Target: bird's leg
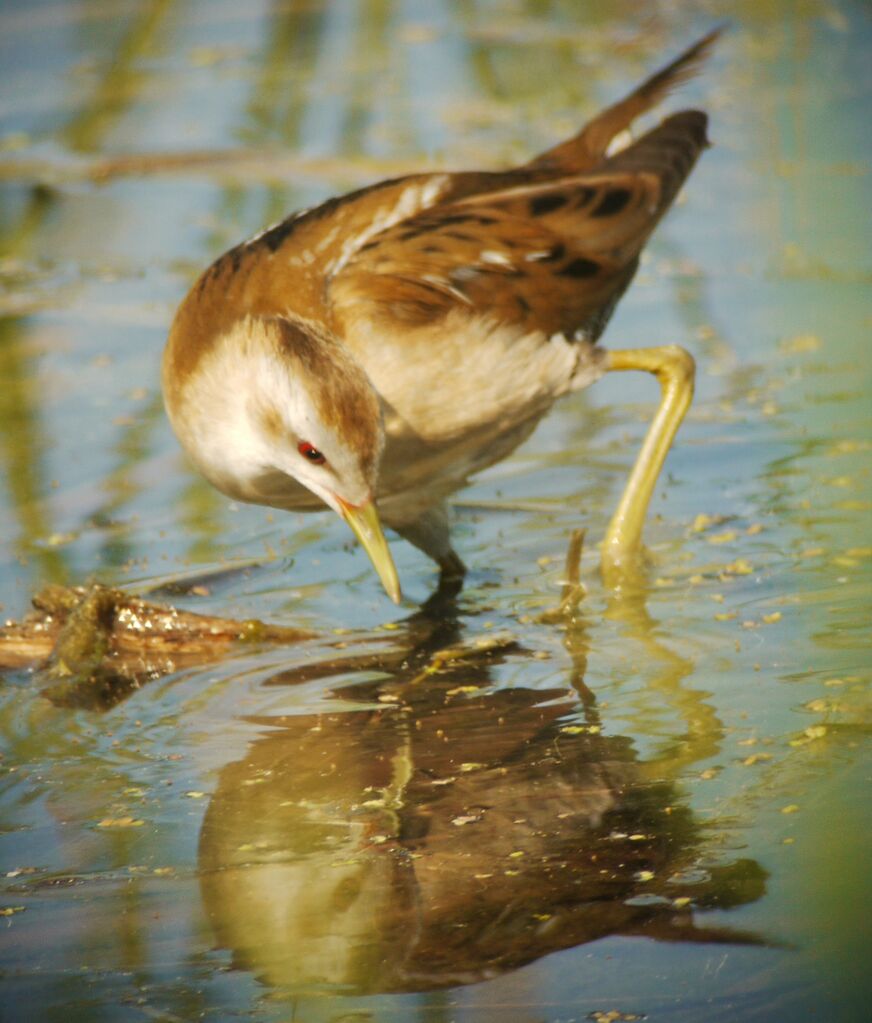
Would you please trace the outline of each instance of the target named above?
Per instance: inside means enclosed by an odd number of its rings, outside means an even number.
[[[655,374],[661,386],[661,401],[630,475],[617,508],[608,526],[602,550],[602,570],[607,586],[618,585],[631,568],[640,550],[643,525],[653,491],[676,432],[692,400],[694,384],[695,364],[691,354],[677,345],[607,352],[605,363],[607,371],[642,370]]]
[[[466,567],[451,545],[447,513],[443,503],[432,507],[423,513],[413,522],[393,527],[397,533],[431,558],[440,568],[439,591],[459,592],[461,582],[466,572]]]

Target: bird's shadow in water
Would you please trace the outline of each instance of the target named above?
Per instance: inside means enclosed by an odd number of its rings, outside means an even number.
[[[702,698],[680,686],[689,666],[655,639],[643,604],[623,616],[628,628],[664,666],[655,686],[687,721],[687,734],[668,755],[642,762],[629,736],[608,735],[594,695],[583,683],[589,645],[584,621],[576,614],[564,633],[572,661],[570,685],[547,688],[499,687],[493,669],[531,653],[513,641],[465,642],[453,595],[442,592],[403,623],[393,650],[287,668],[266,681],[271,686],[293,685],[316,678],[337,678],[335,712],[248,719],[266,729],[242,758],[223,767],[203,823],[198,850],[202,897],[220,945],[232,951],[235,966],[250,970],[268,985],[294,990],[322,987],[354,993],[422,991],[485,980],[553,952],[616,934],[674,941],[762,943],[758,936],[698,923],[696,912],[751,903],[764,893],[766,872],[752,859],[718,863],[705,848],[703,829],[675,785],[679,771],[718,748],[722,729]]]

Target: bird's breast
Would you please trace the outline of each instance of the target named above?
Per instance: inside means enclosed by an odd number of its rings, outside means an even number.
[[[388,444],[434,450],[463,450],[471,443],[487,444],[503,434],[510,434],[527,421],[540,418],[560,396],[593,382],[601,373],[599,353],[591,343],[524,329],[520,324],[502,323],[487,314],[455,308],[437,322],[405,331],[389,321],[382,325],[369,319],[352,325],[343,338],[362,364],[383,402]]]
[[[499,322],[485,314],[454,310],[439,321],[410,331],[366,321],[345,332],[345,340],[363,365],[384,404],[385,446],[379,474],[379,503],[388,525],[412,521],[424,510],[463,486],[470,476],[504,458],[523,442],[560,396],[594,381],[601,374],[599,350],[586,341],[524,330],[519,325]]]

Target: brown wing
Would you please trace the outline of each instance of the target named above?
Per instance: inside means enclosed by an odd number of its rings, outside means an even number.
[[[331,283],[329,293],[334,314],[341,322],[348,316],[395,320],[413,326],[431,323],[456,306],[541,331],[573,333],[595,316],[616,289],[622,289],[658,202],[659,186],[655,176],[639,173],[567,179],[544,185],[527,185],[439,207],[382,233],[353,257]]]
[[[427,210],[377,235],[352,256],[328,286],[331,311],[339,330],[352,319],[412,326],[431,324],[454,308],[465,308],[529,330],[598,337],[613,306],[634,273],[641,248],[674,197],[705,142],[705,115],[690,111],[672,117],[593,173],[557,176],[551,180],[526,180],[516,171],[517,186],[462,198]]]

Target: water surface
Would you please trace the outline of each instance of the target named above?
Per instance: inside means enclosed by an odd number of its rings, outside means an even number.
[[[612,1012],[667,1021],[866,1018],[869,612],[872,592],[869,249],[870,8],[862,3],[662,4],[640,25],[635,4],[520,0],[291,2],[3,2],[0,8],[0,604],[17,619],[43,583],[97,580],[145,591],[170,580],[207,581],[171,598],[196,611],[309,627],[319,638],[289,649],[258,649],[156,680],[108,710],[60,708],[40,695],[41,677],[8,671],[0,693],[3,750],[0,955],[4,1020],[581,1020]],[[435,587],[433,566],[401,541],[392,543],[408,604],[395,610],[341,522],[331,515],[283,515],[227,502],[187,468],[161,410],[157,365],[171,312],[201,268],[225,248],[293,209],[406,168],[503,166],[553,142],[727,14],[734,20],[707,71],[670,102],[708,108],[713,142],[657,236],[604,340],[615,347],[680,342],[699,360],[698,395],[658,488],[646,534],[653,563],[643,598],[618,604],[599,585],[595,549],[653,408],[654,383],[621,375],[562,403],[520,450],[456,496],[456,539],[471,575],[457,604],[419,608]],[[579,525],[589,530],[582,568],[588,593],[571,620],[542,622],[540,612],[559,601],[567,537]]]

